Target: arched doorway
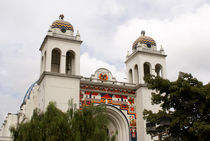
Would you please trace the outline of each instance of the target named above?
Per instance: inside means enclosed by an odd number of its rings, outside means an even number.
[[[108,117],[109,121],[109,125],[107,126],[109,135],[111,136],[115,134],[116,130],[118,132],[117,136],[116,141],[127,141],[131,140],[129,138],[129,128],[128,121],[126,117],[120,110],[113,106],[109,105],[106,106],[107,108]]]

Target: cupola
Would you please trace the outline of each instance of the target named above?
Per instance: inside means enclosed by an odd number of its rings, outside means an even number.
[[[145,35],[145,31],[143,29],[141,32],[141,36],[137,38],[133,44],[132,49],[135,50],[136,50],[138,45],[146,45],[146,47],[151,48],[152,46],[156,46],[156,43],[154,39],[150,37]]]
[[[62,13],[59,17],[59,20],[54,21],[51,26],[51,28],[58,28],[59,29],[64,33],[68,30],[72,31],[73,33],[74,31],[73,26],[67,21],[64,20],[64,16]]]

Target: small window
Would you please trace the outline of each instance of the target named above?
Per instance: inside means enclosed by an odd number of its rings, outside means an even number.
[[[65,28],[61,28],[61,32],[65,33],[66,31],[66,29]]]
[[[147,44],[147,47],[150,48],[151,48],[151,44]]]

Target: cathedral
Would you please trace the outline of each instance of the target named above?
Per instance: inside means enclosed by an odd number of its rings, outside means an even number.
[[[136,39],[131,47],[132,49],[132,53],[125,56],[125,60],[127,79],[128,82],[119,82],[107,68],[99,68],[89,77],[84,77],[80,75],[80,48],[82,43],[79,32],[75,32],[73,27],[69,22],[64,20],[64,15],[60,15],[59,20],[54,21],[50,27],[40,47],[41,56],[40,75],[37,81],[28,89],[18,112],[14,114],[9,112],[0,129],[0,141],[10,141],[11,139],[9,128],[30,119],[35,108],[38,108],[44,112],[50,101],[55,101],[58,108],[65,112],[68,108],[68,101],[73,98],[78,108],[92,104],[106,104],[109,121],[108,130],[110,135],[111,134],[118,130],[117,141],[150,141],[152,140],[150,135],[146,134],[146,122],[143,118],[143,109],[149,109],[155,112],[161,107],[151,104],[151,90],[148,89],[143,79],[145,75],[150,74],[166,78],[166,56],[162,47],[158,50],[155,40],[145,34],[145,31],[142,31],[140,36]]]

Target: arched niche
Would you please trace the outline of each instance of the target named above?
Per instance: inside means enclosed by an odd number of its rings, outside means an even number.
[[[163,65],[157,64],[155,66],[156,77],[157,76],[163,77],[163,73],[162,66]]]
[[[143,66],[144,68],[144,76],[150,75],[151,73],[151,64],[149,62],[145,62]]]
[[[115,135],[113,134],[117,131],[118,132],[117,136],[116,141],[129,141],[129,126],[128,121],[126,117],[120,110],[115,107],[110,105],[106,105],[107,109],[107,111],[109,123],[107,127],[108,127],[108,129],[110,136]]]
[[[128,77],[129,80],[129,83],[133,83],[133,73],[131,68],[128,73],[129,73],[128,75],[129,79]]]
[[[139,84],[139,71],[137,63],[134,67],[134,75],[135,83],[138,84]]]
[[[52,50],[51,65],[51,72],[55,72],[59,73],[60,71],[60,64],[61,54],[61,50],[57,48],[56,48]]]
[[[67,74],[71,75],[75,73],[75,52],[71,50],[72,51],[67,51],[66,56],[66,71],[65,69],[66,74]]]

